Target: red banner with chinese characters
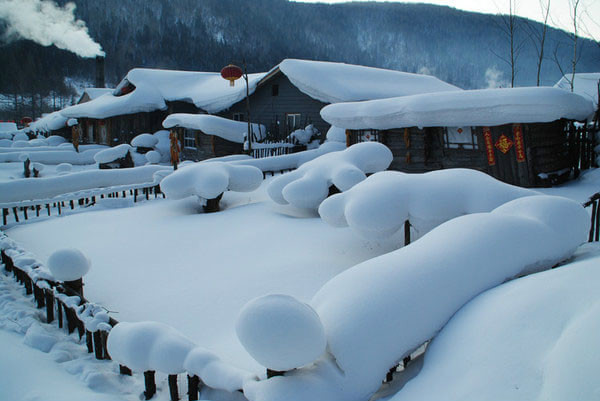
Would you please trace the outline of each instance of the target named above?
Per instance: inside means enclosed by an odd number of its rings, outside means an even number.
[[[492,139],[492,136],[489,127],[484,127],[483,129],[483,133],[486,151],[488,163],[491,166],[495,166],[496,162],[494,151],[494,147]]]
[[[522,131],[522,126],[519,124],[514,124],[513,127],[514,140],[515,144],[516,157],[518,162],[524,162],[526,159],[525,149]]]

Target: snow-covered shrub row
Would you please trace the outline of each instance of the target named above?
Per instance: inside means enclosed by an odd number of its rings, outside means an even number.
[[[236,333],[241,343],[252,357],[262,365],[270,369],[278,371],[286,371],[306,365],[314,361],[325,352],[326,340],[323,327],[317,314],[310,306],[288,295],[272,294],[257,298],[247,303],[241,311],[236,323]]]
[[[56,251],[50,255],[46,264],[55,278],[60,281],[71,281],[78,280],[84,276],[89,270],[91,266],[91,262],[82,252],[77,249],[62,249]]]
[[[367,174],[384,170],[391,164],[393,157],[392,153],[385,145],[375,142],[366,142],[354,145],[340,152],[329,153],[304,164],[294,171],[275,178],[267,189],[269,196],[276,202],[283,205],[290,204],[296,207],[316,210],[321,202],[329,195],[330,186],[334,186],[341,191],[346,191],[365,179]]]
[[[597,338],[600,328],[600,295],[597,285],[600,280],[598,257],[583,253],[574,261],[563,267],[509,282],[477,296],[452,317],[428,347],[424,365],[420,373],[389,401],[470,400],[507,400],[518,401],[541,400],[598,400],[598,375],[600,368],[600,345]]]
[[[320,289],[310,302],[324,325],[331,357],[322,358],[313,366],[289,372],[285,376],[255,383],[246,383],[245,394],[251,401],[302,400],[356,401],[368,399],[379,387],[388,370],[422,343],[432,338],[463,305],[480,293],[518,275],[544,270],[570,257],[578,246],[586,240],[589,227],[589,216],[579,203],[564,198],[540,195],[520,198],[509,202],[488,213],[478,213],[459,217],[442,224],[411,245],[359,264],[333,278]]]
[[[29,179],[20,179],[0,183],[0,204],[33,200],[50,199],[62,195],[85,190],[107,188],[123,185],[158,184],[154,179],[154,173],[161,170],[171,171],[171,167],[159,166],[145,166],[133,169],[97,170],[90,170],[64,175],[52,177],[45,177],[33,180]]]
[[[141,372],[152,370],[168,374],[178,374],[186,371],[190,375],[198,375],[203,382],[211,387],[232,392],[241,389],[246,381],[258,379],[250,373],[223,363],[218,357],[202,348],[196,346],[193,342],[171,327],[158,322],[121,322],[110,331],[107,343],[107,348],[112,359],[136,372]]]
[[[423,234],[441,223],[464,214],[490,211],[507,202],[520,197],[539,194],[537,192],[504,183],[482,172],[468,169],[444,169],[421,174],[411,174],[394,171],[388,171],[375,174],[346,192],[335,195],[324,201],[319,208],[319,215],[329,224],[338,227],[349,226],[363,237],[370,238],[380,238],[392,235],[403,227],[404,222],[408,220],[418,234]]]
[[[238,192],[247,192],[252,191],[259,187],[263,179],[263,174],[258,168],[250,166],[239,166],[221,162],[213,162],[209,163],[195,163],[181,167],[163,180],[160,185],[161,189],[169,199],[180,199],[195,195],[202,199],[214,199],[227,190]]]
[[[37,148],[28,148],[26,152],[20,151],[5,153],[0,152],[0,162],[19,162],[22,154],[27,154],[32,162],[38,162],[46,164],[52,164],[69,163],[77,165],[92,164],[96,163],[95,162],[94,156],[102,149],[90,149],[77,152],[74,150],[63,150],[60,146],[55,148],[57,150],[41,151],[33,151]]]

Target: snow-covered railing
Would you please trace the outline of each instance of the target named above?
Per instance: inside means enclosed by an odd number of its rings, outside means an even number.
[[[592,206],[591,223],[588,242],[596,242],[600,241],[600,191],[590,197],[588,201],[583,204],[584,208]]]
[[[596,134],[593,128],[587,125],[589,124],[577,125],[572,123],[567,126],[569,143],[569,153],[570,157],[573,162],[573,167],[575,171],[575,175],[578,176],[580,171],[583,170],[598,166],[596,160],[595,147],[599,144],[596,140]]]
[[[251,156],[256,159],[268,157],[284,155],[299,152],[297,151],[305,150],[306,147],[301,145],[297,145],[292,138],[286,138],[280,141],[268,140],[261,142],[252,143],[252,152]]]

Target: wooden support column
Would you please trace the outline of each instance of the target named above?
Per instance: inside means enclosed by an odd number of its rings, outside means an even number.
[[[54,320],[54,297],[53,293],[51,289],[46,289],[44,290],[46,309],[46,323],[52,323]]]

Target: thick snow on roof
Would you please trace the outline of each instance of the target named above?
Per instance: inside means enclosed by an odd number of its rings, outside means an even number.
[[[285,59],[277,66],[299,90],[311,97],[326,103],[333,103],[368,100],[435,92],[461,90],[456,87],[431,76],[342,63],[289,59]]]
[[[512,123],[531,123],[550,122],[563,118],[577,120],[584,120],[594,112],[593,104],[588,100],[580,96],[558,88],[542,87],[529,87],[527,88],[509,88],[472,90],[456,92],[443,92],[432,95],[426,94],[362,102],[328,105],[320,111],[324,120],[335,126],[347,129],[386,129],[407,127],[468,126],[494,126]]]
[[[66,108],[62,112],[63,116],[76,118],[85,117],[102,119],[113,116],[167,109],[167,101],[182,101],[192,103],[199,108],[210,113],[215,113],[227,108],[245,97],[246,89],[244,84],[239,82],[233,87],[229,87],[229,82],[222,78],[219,73],[211,72],[194,72],[136,68],[131,70],[113,93],[103,95],[91,101]],[[249,74],[250,91],[253,92],[258,81],[263,77],[263,73]],[[115,96],[128,82],[135,86],[135,90],[125,95]]]
[[[60,129],[66,127],[67,122],[68,118],[64,117],[59,111],[56,111],[45,115],[29,125],[30,126],[24,130],[27,131],[48,132]]]
[[[194,114],[176,113],[168,116],[163,122],[163,127],[168,128],[177,127],[181,127],[199,130],[208,135],[215,135],[232,142],[243,143],[248,130],[248,126],[247,122],[243,122],[231,120],[216,116],[204,114]],[[255,138],[262,139],[266,134],[266,130],[265,126],[257,124],[252,124],[252,130]]]
[[[598,106],[598,85],[600,81],[600,72],[595,73],[581,73],[575,74],[574,85],[574,93],[578,94],[593,101]],[[567,74],[560,79],[554,86],[555,87],[565,89],[571,91],[570,81],[572,78],[572,74]]]

